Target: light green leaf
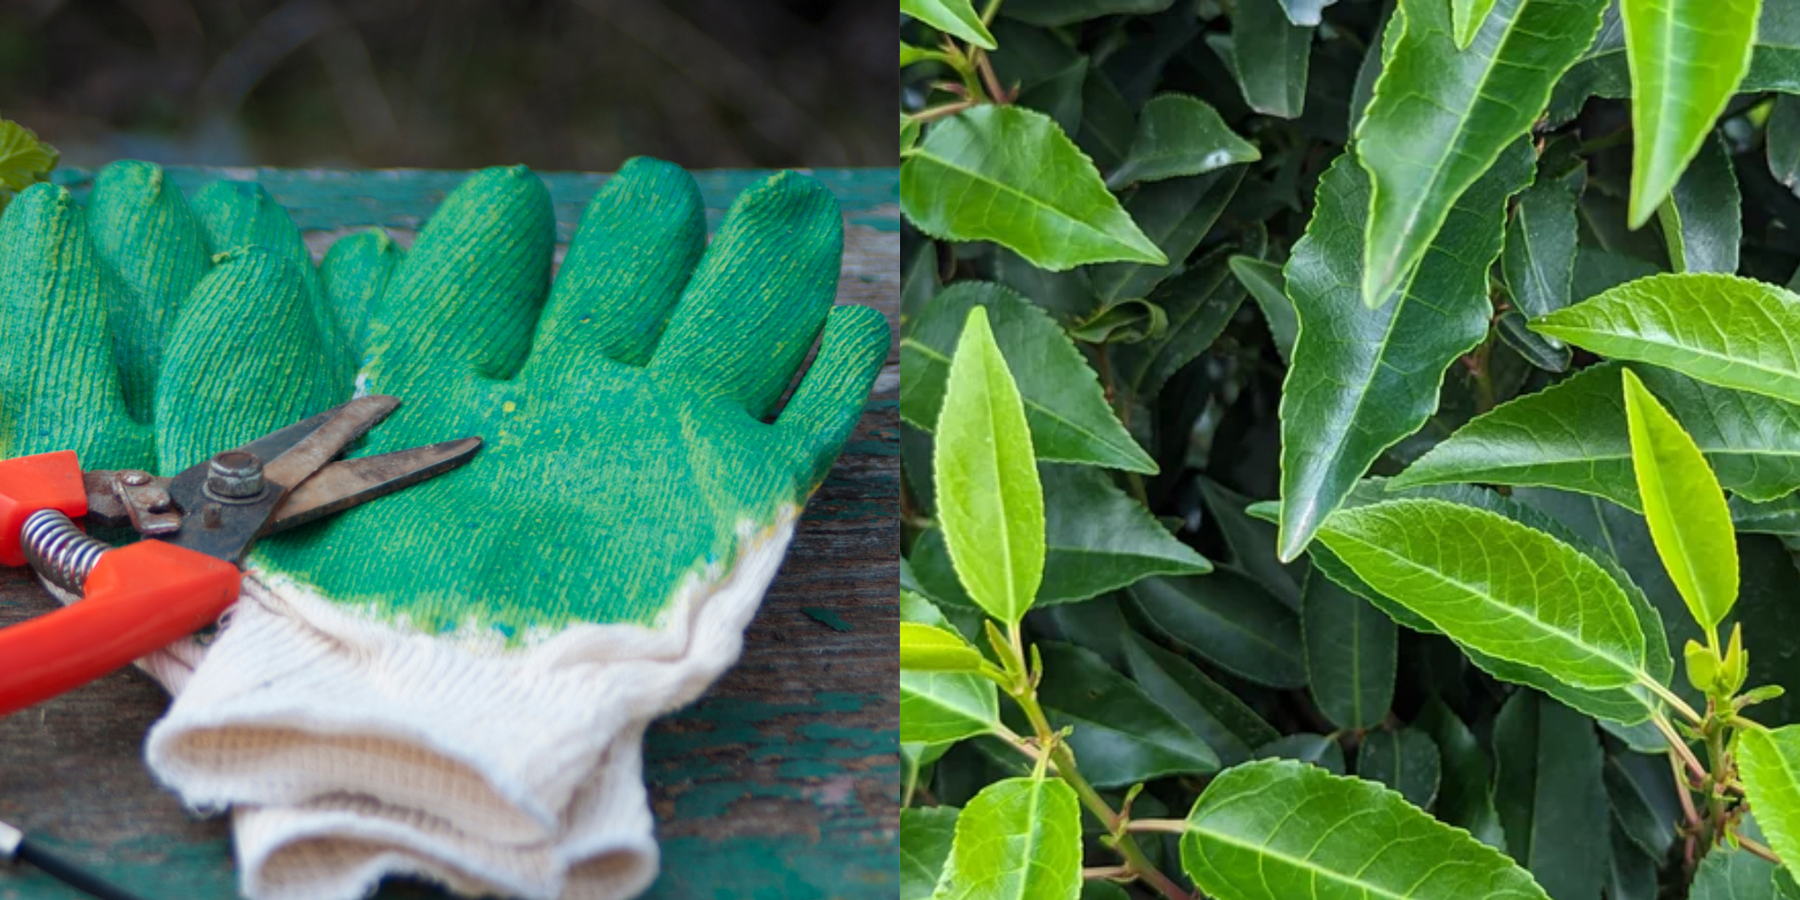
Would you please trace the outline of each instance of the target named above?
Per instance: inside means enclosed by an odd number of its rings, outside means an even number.
[[[1418,485],[1458,482],[1553,487],[1602,497],[1638,512],[1643,508],[1634,474],[1621,378],[1622,364],[1609,363],[1585,369],[1564,381],[1536,393],[1524,395],[1470,421],[1387,484],[1396,490]],[[1638,370],[1652,393],[1664,400],[1689,431],[1725,487],[1749,499],[1768,501],[1790,494],[1800,482],[1800,407],[1737,391],[1708,386],[1671,371],[1645,366]]]
[[[900,676],[900,741],[914,744],[943,744],[995,731],[1000,724],[997,687],[992,681],[974,674],[901,671]],[[900,611],[903,624],[910,623],[947,630],[951,627],[940,611],[928,601],[908,591],[901,591]]]
[[[1303,113],[1314,28],[1294,24],[1280,0],[1238,0],[1231,10],[1231,34],[1208,34],[1206,40],[1235,76],[1246,103],[1255,111],[1266,115],[1292,119]]]
[[[1594,862],[1607,854],[1608,811],[1601,779],[1603,759],[1600,744],[1589,719],[1528,689],[1513,693],[1495,720],[1493,740],[1496,766],[1494,788],[1495,804],[1506,836],[1507,850],[1555,900],[1590,900],[1599,896],[1605,871]]]
[[[1467,51],[1495,4],[1495,0],[1452,0],[1452,18],[1457,47],[1461,50]]]
[[[899,631],[899,657],[902,670],[944,672],[978,672],[984,658],[958,634],[930,625],[902,621]]]
[[[1368,729],[1380,724],[1387,716],[1394,692],[1398,633],[1393,621],[1360,597],[1316,572],[1307,579],[1302,606],[1304,649],[1311,695],[1322,714],[1341,729]]]
[[[1169,260],[1136,226],[1105,187],[1094,165],[1047,115],[1014,105],[983,105],[943,120],[929,129],[923,142],[906,156],[900,172],[901,209],[922,232],[941,239],[960,241],[992,240],[1012,249],[1035,265],[1057,272],[1088,263],[1123,260],[1163,265]]]
[[[1428,734],[1413,727],[1395,730],[1385,729],[1366,732],[1359,747],[1356,764],[1358,777],[1379,782],[1400,793],[1409,803],[1421,808],[1428,808],[1437,796],[1441,777],[1441,762],[1439,749]]]
[[[1689,900],[1782,900],[1783,896],[1776,883],[1777,869],[1775,865],[1745,850],[1732,850],[1726,847],[1717,847],[1707,853],[1698,866],[1688,896]]]
[[[1228,166],[1260,160],[1259,150],[1232,132],[1211,105],[1188,94],[1160,94],[1147,102],[1140,113],[1130,149],[1124,162],[1107,179],[1108,185],[1117,188],[1136,182],[1151,182],[1179,176],[1199,175]]]
[[[960,810],[953,807],[926,807],[901,809],[899,844],[899,900],[928,900],[934,890],[951,850],[955,826]]]
[[[1534,322],[1533,329],[1603,355],[1670,367],[1700,381],[1768,396],[1791,403],[1800,403],[1800,348],[1790,337],[1800,333],[1800,297],[1773,285],[1728,275],[1695,273],[1655,275],[1621,285]]]
[[[1127,667],[1132,678],[1156,704],[1190,727],[1216,754],[1225,766],[1235,765],[1250,759],[1257,748],[1278,739],[1279,733],[1227,688],[1221,686],[1179,655],[1164,649],[1133,631],[1126,631],[1123,644]]]
[[[1543,900],[1546,896],[1527,874],[1498,852],[1406,803],[1400,796],[1372,782],[1332,775],[1313,766],[1284,760],[1256,762],[1236,767],[1212,780],[1194,807],[1181,840],[1182,867],[1207,896],[1222,900],[1294,900],[1301,897],[1430,900]]]
[[[1042,575],[1045,549],[1043,497],[1022,401],[989,325],[985,308],[972,309],[950,365],[942,411],[937,424],[933,465],[937,478],[938,518],[958,576],[971,598],[990,615],[1006,624],[1016,624],[1033,603]]]
[[[1195,575],[1210,572],[1213,567],[1204,557],[1175,538],[1153,518],[1145,507],[1115,486],[1108,474],[1093,468],[1044,464],[1039,471],[1046,494],[1046,558],[1042,584],[1037,601],[1038,605],[1084,600],[1154,575]]]
[[[1531,179],[1532,152],[1524,141],[1510,148],[1475,186],[1460,197],[1404,293],[1376,309],[1362,303],[1363,226],[1369,195],[1368,178],[1347,150],[1321,177],[1315,211],[1285,270],[1287,292],[1294,302],[1301,326],[1281,399],[1282,446],[1280,552],[1283,559],[1298,558],[1325,517],[1340,504],[1383,451],[1417,431],[1436,410],[1444,370],[1485,337],[1492,308],[1487,296],[1489,267],[1501,249],[1505,199]]]
[[[1188,578],[1150,578],[1137,583],[1127,590],[1142,617],[1174,641],[1236,675],[1269,687],[1300,688],[1307,683],[1298,621],[1295,614],[1251,580],[1231,570],[1220,569],[1207,576]]]
[[[993,50],[997,46],[993,37],[972,6],[971,0],[900,0],[901,12],[937,29],[987,50]]]
[[[0,192],[19,192],[46,178],[59,162],[59,152],[53,147],[39,140],[34,131],[10,120],[0,119]]]
[[[1468,52],[1458,50],[1453,36],[1450,5],[1440,0],[1403,0],[1397,14],[1404,16],[1404,28],[1376,84],[1374,96],[1356,131],[1359,157],[1373,185],[1368,214],[1368,236],[1361,279],[1363,302],[1380,307],[1404,286],[1445,224],[1457,199],[1484,175],[1510,143],[1531,129],[1558,78],[1581,57],[1598,28],[1606,0],[1498,0],[1484,20]]]
[[[1622,588],[1597,564],[1567,544],[1493,513],[1438,500],[1403,498],[1335,513],[1320,531],[1321,540],[1367,584],[1428,621],[1452,639],[1484,654],[1541,670],[1574,687],[1590,689],[1622,687],[1648,678],[1643,631]]]
[[[1556,88],[1549,111],[1548,126],[1555,127],[1564,124],[1579,112],[1583,101],[1592,96],[1619,99],[1631,96],[1632,88],[1627,60],[1624,26],[1616,4],[1610,6],[1600,33],[1583,57]],[[1755,39],[1749,71],[1737,87],[1739,93],[1774,91],[1792,94],[1800,91],[1800,8],[1786,2],[1764,2],[1755,32]]]
[[[1623,372],[1624,393],[1636,479],[1649,527],[1660,556],[1695,620],[1703,627],[1708,643],[1716,646],[1716,629],[1735,603],[1738,591],[1738,565],[1735,538],[1724,494],[1696,444],[1629,368]]]
[[[1251,257],[1233,254],[1228,261],[1231,270],[1260,308],[1278,354],[1284,363],[1290,362],[1299,326],[1294,304],[1285,291],[1282,269],[1280,265]]]
[[[966,804],[956,821],[954,842],[932,900],[1076,900],[1081,888],[1081,837],[1079,801],[1073,789],[1059,778],[1010,778],[988,785]]]
[[[1671,192],[1685,167],[1693,159],[1749,69],[1761,0],[1621,0],[1625,47],[1632,83],[1633,162],[1628,222],[1634,228],[1642,226]]]
[[[1737,178],[1722,134],[1713,134],[1705,139],[1698,154],[1688,166],[1668,197],[1658,208],[1658,216],[1674,271],[1734,273],[1738,267],[1742,228],[1741,200]]]
[[[1098,788],[1122,787],[1164,776],[1179,774],[1209,774],[1221,768],[1218,756],[1192,729],[1157,704],[1139,685],[1115,672],[1095,653],[1073,645],[1045,641],[1034,645],[1043,657],[1043,677],[1038,696],[1053,727],[1073,726],[1067,742],[1079,761],[1083,775]]]
[[[1736,749],[1739,771],[1747,797],[1770,846],[1782,860],[1789,875],[1800,879],[1800,725],[1789,725],[1771,730],[1747,728],[1737,732]]]
[[[971,309],[985,307],[997,342],[1006,359],[1018,361],[1014,373],[1023,400],[1034,449],[1041,460],[1104,466],[1153,475],[1158,467],[1116,419],[1094,372],[1055,321],[1018,294],[1000,285],[982,282],[958,282],[938,294],[913,321],[901,340],[900,363],[903,390],[899,409],[906,423],[930,432],[935,426],[942,406],[951,355]]]

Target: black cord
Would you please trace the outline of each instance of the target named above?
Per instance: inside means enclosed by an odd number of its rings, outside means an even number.
[[[116,887],[81,869],[72,863],[52,853],[28,839],[23,839],[16,849],[16,858],[34,865],[53,877],[77,889],[102,900],[141,900],[137,896]]]

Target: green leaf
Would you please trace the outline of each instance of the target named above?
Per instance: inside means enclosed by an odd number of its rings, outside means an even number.
[[[1284,736],[1259,748],[1255,754],[1258,759],[1289,759],[1313,765],[1337,775],[1345,775],[1346,767],[1342,748],[1333,736],[1301,733]]]
[[[1499,0],[1485,18],[1468,51],[1459,51],[1453,37],[1450,5],[1439,0],[1403,0],[1404,28],[1377,82],[1374,96],[1356,131],[1359,156],[1373,186],[1368,213],[1368,236],[1360,282],[1364,301],[1373,307],[1386,303],[1406,282],[1446,223],[1457,200],[1488,171],[1508,145],[1531,129],[1558,78],[1581,57],[1599,26],[1606,0]]]
[[[1709,272],[1734,273],[1738,267],[1742,228],[1741,200],[1736,175],[1722,135],[1714,134],[1706,139],[1699,152],[1658,210],[1658,216],[1673,267],[1676,272]]]
[[[1124,162],[1107,179],[1108,186],[1118,188],[1136,182],[1150,182],[1174,177],[1199,175],[1229,166],[1261,159],[1258,149],[1232,132],[1212,106],[1188,94],[1158,94],[1147,102],[1140,113],[1130,149]]]
[[[1521,194],[1507,230],[1501,261],[1505,283],[1515,308],[1526,317],[1540,317],[1569,304],[1577,250],[1576,194],[1566,182],[1540,175],[1538,182]],[[1561,341],[1521,330],[1502,331],[1528,358],[1541,357],[1559,364],[1544,367],[1556,372],[1566,370],[1571,352]]]
[[[1317,768],[1290,761],[1262,761],[1233,768],[1210,782],[1189,816],[1181,844],[1182,867],[1207,896],[1223,900],[1293,900],[1297,898],[1408,898],[1412,900],[1461,900],[1478,896],[1491,900],[1523,900],[1546,897],[1526,873],[1500,853],[1411,806],[1398,795],[1370,782],[1332,775]]]
[[[997,45],[992,35],[973,8],[970,0],[900,0],[901,12],[944,32],[987,50],[994,50]]]
[[[1002,354],[1017,362],[1016,378],[1030,428],[1032,445],[1041,460],[1104,466],[1153,475],[1158,468],[1114,416],[1095,373],[1055,321],[1014,292],[997,284],[961,281],[938,294],[914,321],[900,343],[901,392],[900,413],[908,424],[928,431],[935,427],[942,406],[951,355],[971,309],[985,307]]]
[[[1745,728],[1737,732],[1736,746],[1739,774],[1757,821],[1768,840],[1769,845],[1783,861],[1788,874],[1800,879],[1800,724],[1773,729]]]
[[[1477,739],[1464,722],[1435,693],[1424,705],[1413,725],[1427,733],[1439,748],[1442,771],[1439,796],[1435,806],[1436,815],[1444,821],[1466,829],[1481,843],[1499,850],[1504,850],[1505,836],[1492,796],[1490,760]]]
[[[1245,101],[1255,112],[1292,120],[1302,113],[1305,101],[1313,28],[1294,24],[1280,0],[1238,0],[1231,10],[1232,29],[1229,35],[1209,34],[1206,40],[1235,76]]]
[[[956,821],[954,843],[933,896],[934,900],[1077,900],[1081,885],[1081,837],[1079,801],[1073,789],[1059,778],[1010,778],[988,785],[966,804]]]
[[[1534,322],[1534,329],[1603,355],[1668,367],[1710,384],[1752,392],[1791,403],[1800,403],[1800,348],[1789,337],[1800,332],[1800,297],[1773,285],[1728,275],[1694,273],[1657,275],[1631,281]]]
[[[1039,471],[1047,496],[1046,531],[1046,560],[1038,604],[1060,603],[1086,599],[1127,586],[1152,575],[1191,575],[1209,573],[1213,567],[1203,556],[1171,536],[1138,501],[1118,489],[1106,473],[1089,467],[1043,465]]]
[[[1163,649],[1137,633],[1128,631],[1124,636],[1124,651],[1128,670],[1133,680],[1161,707],[1189,726],[1216,754],[1224,766],[1233,766],[1250,759],[1257,748],[1278,739],[1279,733],[1234,694],[1208,677],[1192,664],[1177,654]]]
[[[1098,788],[1120,787],[1174,774],[1209,774],[1221,768],[1218,756],[1195,732],[1156,703],[1139,685],[1113,671],[1098,655],[1077,646],[1042,641],[1034,646],[1042,654],[1044,674],[1038,697],[1054,727],[1074,726],[1067,740],[1079,761],[1083,775]]]
[[[1506,309],[1499,312],[1495,320],[1495,332],[1507,346],[1511,347],[1531,365],[1548,372],[1559,373],[1567,370],[1573,358],[1571,349],[1560,341],[1540,335],[1530,330],[1527,320],[1517,309]]]
[[[1180,274],[1159,284],[1150,298],[1165,309],[1169,317],[1169,329],[1161,336],[1119,349],[1114,354],[1115,371],[1134,397],[1153,397],[1173,375],[1211,346],[1234,316],[1244,297],[1244,291],[1229,277],[1224,250],[1204,258]]]
[[[1164,265],[1168,260],[1135,225],[1106,188],[1093,164],[1047,115],[1017,106],[983,105],[943,120],[929,129],[923,142],[906,156],[900,171],[900,208],[920,231],[940,239],[960,241],[991,240],[1009,247],[1039,267],[1059,272],[1086,263],[1122,260]]]
[[[1638,512],[1643,508],[1631,462],[1631,447],[1619,364],[1609,363],[1588,368],[1545,390],[1519,397],[1471,421],[1387,483],[1396,490],[1417,485],[1458,482],[1553,487],[1602,497]],[[1645,366],[1637,370],[1652,393],[1666,401],[1729,490],[1755,500],[1773,500],[1790,493],[1800,482],[1800,407],[1700,383],[1672,371]]]
[[[37,182],[44,181],[59,161],[59,152],[53,147],[39,140],[34,131],[10,120],[0,119],[0,192],[16,192],[24,190]]]
[[[1452,0],[1452,18],[1456,44],[1459,49],[1467,51],[1495,4],[1495,0]]]
[[[911,671],[901,671],[900,676],[900,739],[903,743],[936,744],[951,742],[995,731],[1000,724],[997,685],[980,675]],[[940,611],[928,601],[907,591],[901,592],[900,610],[903,622],[948,629],[949,624]]]
[[[1285,11],[1290,22],[1296,25],[1311,26],[1319,25],[1322,20],[1322,10],[1334,4],[1337,0],[1281,0],[1281,6]]]
[[[1102,302],[1144,296],[1181,266],[1211,228],[1234,194],[1244,175],[1242,167],[1203,175],[1158,182],[1138,187],[1126,201],[1126,210],[1170,261],[1169,265],[1143,265],[1131,263],[1116,263],[1096,266],[1088,271],[1094,290]]]
[[[1280,265],[1248,256],[1234,255],[1228,261],[1231,270],[1260,308],[1277,352],[1285,365],[1290,362],[1299,327],[1294,304],[1285,291],[1282,269]]]
[[[960,581],[972,599],[990,615],[1004,623],[1016,624],[1032,604],[1042,577],[1045,549],[1043,496],[1020,395],[990,328],[985,308],[971,309],[951,363],[937,429],[933,467],[936,474],[940,524]]]
[[[1251,500],[1208,478],[1202,477],[1197,480],[1206,510],[1230,550],[1232,567],[1252,578],[1296,613],[1301,609],[1302,588],[1307,576],[1307,566],[1302,562],[1282,563],[1276,555],[1275,530],[1269,523],[1248,513]]]
[[[1081,342],[1095,344],[1131,344],[1156,337],[1166,332],[1168,324],[1166,312],[1156,305],[1142,299],[1124,299],[1110,304],[1076,322],[1071,323],[1067,330],[1071,338]]]
[[[1036,25],[1048,27],[1061,26],[1109,15],[1146,15],[1166,10],[1174,0],[1010,0],[1002,6],[1002,15]]]
[[[1438,500],[1403,499],[1343,510],[1328,519],[1319,536],[1364,582],[1427,620],[1456,642],[1497,658],[1539,669],[1576,688],[1594,689],[1621,687],[1648,679],[1643,631],[1623,590],[1598,564],[1563,542],[1493,513]]]
[[[1603,783],[1616,820],[1634,843],[1655,859],[1663,859],[1676,839],[1675,826],[1682,818],[1669,767],[1662,754],[1654,756],[1628,752],[1608,756],[1603,773]]]
[[[1363,599],[1316,572],[1307,579],[1302,608],[1304,647],[1311,695],[1323,715],[1341,729],[1368,729],[1384,721],[1393,698],[1397,649],[1397,631],[1393,621]]]
[[[1740,496],[1733,496],[1728,502],[1735,530],[1741,533],[1757,533],[1781,536],[1800,536],[1800,494],[1790,494],[1775,500],[1763,502],[1752,501]]]
[[[1295,614],[1254,582],[1234,571],[1220,569],[1207,576],[1191,578],[1150,578],[1137,583],[1127,590],[1142,617],[1173,640],[1224,669],[1250,681],[1276,688],[1299,688],[1307,684],[1299,626]]]
[[[1281,398],[1282,446],[1280,548],[1282,559],[1297,559],[1327,515],[1338,506],[1381,453],[1420,428],[1436,410],[1444,369],[1484,338],[1492,308],[1487,296],[1488,270],[1502,243],[1505,199],[1531,179],[1532,153],[1523,141],[1504,154],[1486,176],[1460,198],[1403,295],[1373,310],[1360,299],[1363,228],[1369,195],[1368,178],[1348,151],[1319,180],[1316,211],[1285,269],[1286,286],[1302,324]]]
[[[1090,60],[1083,56],[1063,70],[1052,75],[1021,91],[1016,102],[1021,105],[1042,111],[1051,117],[1065,133],[1072,133],[1079,128],[1082,118],[1084,89]]]
[[[1428,808],[1437,796],[1441,775],[1440,753],[1435,743],[1428,734],[1413,728],[1385,729],[1365,733],[1357,752],[1357,776],[1379,782],[1398,792],[1410,803],[1421,808]]]
[[[1710,851],[1701,861],[1695,874],[1688,896],[1689,900],[1783,900],[1776,883],[1777,869],[1775,865],[1747,851],[1718,847]]]
[[[1621,0],[1625,47],[1632,81],[1633,156],[1629,219],[1632,228],[1642,226],[1669,195],[1687,164],[1692,161],[1749,69],[1761,0]]]
[[[1608,853],[1607,828],[1609,820],[1601,778],[1603,759],[1600,745],[1589,719],[1532,691],[1521,690],[1510,696],[1494,724],[1495,779],[1494,795],[1509,854],[1530,871],[1536,881],[1556,900],[1591,900],[1599,895],[1605,871],[1594,863]]]
[[[1800,183],[1800,96],[1784,95],[1776,97],[1766,129],[1766,157],[1769,170],[1773,177],[1792,192]]]
[[[1704,630],[1710,645],[1716,646],[1716,627],[1729,612],[1738,594],[1738,562],[1734,535],[1724,494],[1696,444],[1629,368],[1623,373],[1624,393],[1636,478],[1652,537],[1667,570],[1685,600],[1690,613]]]
[[[899,657],[902,670],[942,672],[979,672],[984,658],[958,634],[930,625],[902,621],[899,631]]]
[[[900,815],[899,858],[899,900],[928,900],[932,894],[951,851],[955,826],[960,810],[952,807],[903,808]]]
[[[1135,109],[1107,76],[1096,67],[1090,67],[1083,89],[1083,120],[1081,129],[1076,133],[1077,144],[1084,151],[1090,154],[1097,165],[1104,169],[1114,168],[1124,160],[1135,125]]]
[[[1615,819],[1609,829],[1610,856],[1604,891],[1607,900],[1658,900],[1657,872],[1658,862],[1630,839]]]

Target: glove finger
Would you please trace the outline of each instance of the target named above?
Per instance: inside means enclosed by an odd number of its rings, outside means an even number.
[[[401,248],[382,229],[376,228],[340,239],[332,245],[321,263],[320,275],[337,327],[337,337],[359,369],[363,362],[371,331],[379,312],[381,296],[403,254]]]
[[[733,204],[715,240],[702,259],[650,364],[659,375],[738,401],[755,417],[766,417],[790,381],[813,342],[834,299],[843,240],[842,218],[836,200],[818,181],[787,171],[751,186]]]
[[[155,382],[165,339],[182,302],[211,267],[204,234],[180,192],[155,164],[129,160],[114,163],[101,170],[87,204],[87,227],[97,257],[117,279],[121,289],[115,293],[109,316],[125,405],[135,422],[148,423],[152,415]]]
[[[258,247],[242,247],[226,252],[191,294],[171,331],[156,392],[155,425],[162,474],[172,475],[215,454],[327,409],[339,400],[325,335],[318,329],[301,269],[288,255]]]
[[[194,196],[191,205],[206,236],[208,251],[215,256],[242,247],[261,247],[294,263],[300,275],[307,299],[307,307],[321,333],[334,337],[327,349],[335,382],[339,384],[336,396],[348,400],[356,362],[345,341],[337,340],[342,334],[302,235],[286,210],[275,201],[260,184],[252,182],[219,181],[208,185]]]
[[[641,157],[628,161],[590,201],[552,288],[532,349],[531,369],[561,370],[598,355],[633,365],[645,365],[705,246],[705,216],[702,200],[691,176],[674,164]]]
[[[66,189],[40,183],[15,196],[0,219],[0,458],[72,449],[86,468],[149,468],[155,463],[149,432],[132,421],[126,410],[114,361],[108,314],[120,285],[98,264],[81,212]]]
[[[781,439],[791,450],[801,485],[809,492],[822,482],[862,414],[872,386],[889,353],[892,338],[887,321],[876,309],[862,306],[840,306],[831,310],[825,325],[817,356],[775,424]]]
[[[529,168],[488,168],[468,178],[444,201],[392,275],[381,302],[381,319],[386,325],[371,335],[370,362],[364,371],[371,390],[400,396],[416,414],[430,399],[428,389],[461,379],[470,371],[489,378],[508,379],[523,365],[547,290],[554,237],[554,218],[547,189]]]

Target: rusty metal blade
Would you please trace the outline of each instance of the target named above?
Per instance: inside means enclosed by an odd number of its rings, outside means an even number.
[[[260,534],[267,535],[295,527],[358,504],[396,491],[462,465],[472,458],[483,442],[477,436],[390,453],[337,462],[319,469],[286,497]]]
[[[263,471],[264,480],[290,490],[310,477],[345,448],[393,411],[399,404],[399,399],[386,395],[372,395],[353,400],[336,409],[330,420],[274,459],[266,462]]]

